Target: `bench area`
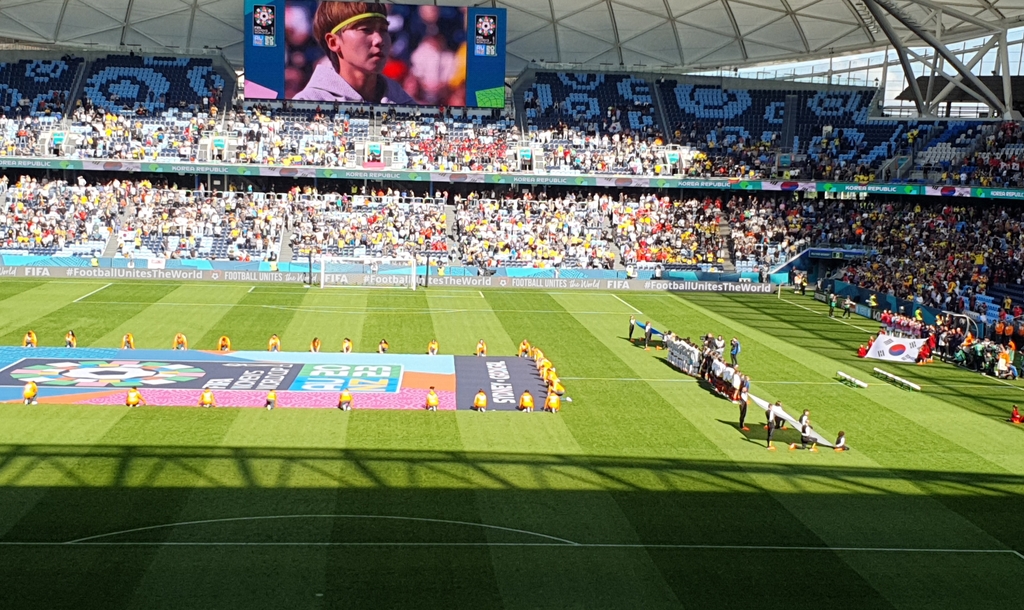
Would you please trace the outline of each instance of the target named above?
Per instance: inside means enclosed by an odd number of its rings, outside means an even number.
[[[867,388],[868,384],[841,371],[837,371],[836,375],[840,382],[849,385],[861,388]]]
[[[887,372],[876,367],[873,370],[876,376],[905,389],[917,391],[921,391],[921,387],[918,385]]]

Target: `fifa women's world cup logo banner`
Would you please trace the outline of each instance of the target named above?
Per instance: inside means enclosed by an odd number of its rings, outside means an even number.
[[[276,28],[276,7],[272,5],[258,5],[254,7],[253,13],[252,34],[254,47],[277,47]]]
[[[268,392],[276,392],[279,407],[337,407],[340,393],[345,391],[355,396],[355,408],[422,409],[431,386],[441,400],[441,409],[455,409],[455,368],[453,357],[400,354],[356,354],[289,352],[233,352],[177,351],[0,347],[0,401],[20,401],[23,388],[31,382],[39,387],[39,403],[66,404],[124,404],[126,391],[136,387],[150,406],[195,406],[203,389],[214,390],[218,406],[264,406]]]

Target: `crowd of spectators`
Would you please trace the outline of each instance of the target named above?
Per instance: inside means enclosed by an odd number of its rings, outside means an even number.
[[[846,282],[928,306],[954,310],[959,306],[957,295],[984,294],[993,283],[1020,283],[1024,266],[1021,259],[1024,242],[1020,229],[1024,218],[1024,211],[1016,207],[959,205],[947,200],[900,200],[867,201],[834,199],[804,206],[801,213],[802,230],[797,234],[812,243],[860,246],[876,254],[849,265],[840,278]]]
[[[530,192],[500,194],[491,192],[486,194],[472,193],[465,199],[455,196],[455,234],[461,260],[464,264],[486,267],[505,266],[605,268],[613,268],[616,258],[609,239],[610,235],[604,212],[607,204],[596,197],[585,197],[572,194],[562,197],[535,196]]]
[[[924,168],[935,180],[944,185],[1019,188],[1024,187],[1024,175],[1021,171],[1021,163],[1024,158],[1024,133],[1020,122],[1009,121],[1002,124],[987,135],[978,150],[952,162],[944,162],[937,168]]]
[[[152,256],[163,258],[209,258],[244,261],[253,260],[275,260],[279,255],[281,239],[290,219],[294,202],[286,198],[279,199],[262,193],[222,192],[157,188],[144,181],[130,187],[134,194],[125,209],[125,219],[119,236],[118,253],[125,258]]]
[[[116,226],[119,207],[123,202],[124,191],[112,184],[103,186],[88,186],[81,177],[76,183],[42,180],[22,175],[12,186],[5,175],[0,180],[0,248],[39,254],[54,254],[68,248],[76,255],[93,255],[105,245],[110,233]]]
[[[437,193],[435,197],[426,196],[420,197],[390,189],[368,192],[364,189],[353,195],[332,194],[324,198],[293,197],[291,249],[306,252],[313,251],[336,256],[373,256],[420,259],[428,253],[443,260],[447,258],[448,247],[444,203],[448,193]]]

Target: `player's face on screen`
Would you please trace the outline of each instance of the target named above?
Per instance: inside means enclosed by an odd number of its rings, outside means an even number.
[[[374,18],[360,21],[348,27],[336,34],[327,34],[328,48],[338,56],[339,62],[347,64],[353,68],[368,73],[381,73],[387,63],[391,48],[391,40],[388,30],[388,22],[383,19]]]

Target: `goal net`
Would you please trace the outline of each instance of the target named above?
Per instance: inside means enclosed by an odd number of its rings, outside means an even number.
[[[417,290],[417,264],[415,259],[365,256],[359,257],[335,257],[325,256],[320,259],[319,282],[321,288],[356,286],[402,287]]]

